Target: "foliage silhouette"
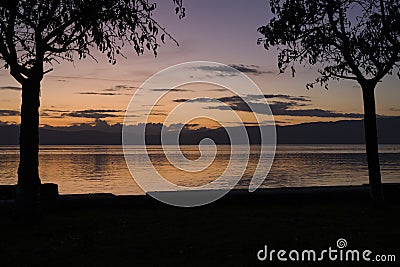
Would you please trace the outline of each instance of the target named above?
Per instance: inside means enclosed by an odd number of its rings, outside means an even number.
[[[340,80],[344,79],[357,81],[362,89],[364,105],[364,121],[371,196],[374,203],[383,203],[383,198],[379,160],[376,123],[375,94],[375,89],[378,83],[387,75],[391,75],[396,71],[400,79],[399,65],[400,54],[400,4],[398,0],[271,0],[269,5],[274,16],[266,25],[257,29],[264,37],[259,39],[259,44],[263,44],[267,50],[276,45],[279,49],[278,66],[282,73],[289,68],[295,76],[295,63],[302,65],[318,66],[320,75],[314,82],[307,84],[308,89],[317,84],[328,88],[328,82],[333,79]]]
[[[93,58],[92,51],[97,50],[105,54],[111,64],[115,64],[118,55],[122,56],[122,48],[130,45],[138,55],[143,54],[147,48],[157,55],[157,49],[167,36],[176,43],[172,36],[153,18],[153,12],[156,8],[156,4],[151,3],[147,0],[33,0],[0,0],[0,60],[5,62],[4,67],[10,70],[10,74],[22,85],[21,124],[20,129],[20,161],[18,171],[18,184],[17,205],[26,210],[33,209],[38,198],[41,183],[38,171],[39,134],[38,130],[39,122],[40,89],[43,76],[52,70],[45,70],[45,66],[50,66],[61,61],[72,61],[89,57]],[[181,19],[185,16],[185,10],[181,0],[173,0],[176,13]]]

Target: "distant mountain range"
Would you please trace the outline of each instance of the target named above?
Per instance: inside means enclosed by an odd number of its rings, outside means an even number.
[[[364,143],[363,120],[346,120],[348,121],[307,123],[289,126],[276,126],[278,144],[360,144]],[[40,143],[44,145],[117,145],[121,144],[121,138],[122,125],[111,125],[101,121],[96,126],[84,125],[65,127],[55,127],[45,126],[40,129]],[[184,128],[181,134],[180,139],[181,144],[198,144],[203,138],[212,138],[216,144],[228,144],[229,140],[226,130],[221,128],[217,129],[202,128],[195,130],[188,128]],[[378,125],[379,143],[384,144],[400,144],[400,117],[392,118],[378,118]],[[0,127],[0,145],[14,145],[18,144],[19,129],[18,125],[12,125],[2,124]],[[163,126],[160,124],[152,124],[147,126],[146,135],[147,144],[160,144],[160,133]],[[246,127],[251,143],[256,144],[260,142],[259,127]],[[133,133],[143,131],[145,124],[135,126],[131,126]],[[235,132],[235,127],[232,127],[231,131]],[[132,144],[136,144],[135,140]]]

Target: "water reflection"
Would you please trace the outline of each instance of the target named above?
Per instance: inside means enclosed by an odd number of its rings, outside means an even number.
[[[117,194],[143,194],[143,192],[131,177],[125,162],[121,146],[42,146],[40,157],[40,175],[43,182],[53,182],[59,184],[60,192],[65,194],[74,193],[88,193],[111,192]],[[279,146],[276,155],[272,168],[262,187],[316,186],[333,185],[356,185],[368,182],[368,174],[366,164],[366,158],[363,146],[345,145],[326,145],[322,146]],[[149,156],[157,171],[173,183],[185,186],[200,186],[211,182],[219,177],[225,171],[230,159],[234,164],[244,160],[240,153],[232,155],[228,146],[218,146],[215,161],[204,171],[188,173],[178,169],[171,164],[162,152],[161,147],[154,146],[147,149]],[[400,182],[400,145],[395,145],[381,146],[381,154],[382,174],[384,182]],[[6,146],[0,148],[0,184],[15,184],[17,180],[18,154],[18,147]],[[256,167],[259,156],[259,148],[252,147],[249,164],[237,188],[247,188]],[[132,146],[129,151],[129,155],[138,165],[143,161],[143,157],[147,157],[145,149]],[[192,160],[199,159],[200,153],[197,146],[182,146],[182,152],[185,157]]]

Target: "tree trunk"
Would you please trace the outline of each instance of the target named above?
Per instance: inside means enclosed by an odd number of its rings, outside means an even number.
[[[367,157],[369,174],[369,179],[371,198],[373,203],[377,205],[381,205],[383,203],[384,199],[381,180],[380,164],[379,161],[378,144],[377,125],[376,118],[375,95],[375,84],[366,83],[362,85],[364,108],[364,119],[365,137]]]
[[[28,79],[22,85],[22,97],[21,114],[20,135],[19,139],[20,149],[20,159],[18,171],[18,187],[16,201],[18,211],[24,213],[31,213],[37,210],[39,202],[41,181],[40,181],[38,168],[39,166],[39,117],[40,95],[40,80]]]

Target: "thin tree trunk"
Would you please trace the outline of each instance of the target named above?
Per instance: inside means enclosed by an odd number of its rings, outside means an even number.
[[[39,117],[40,95],[40,80],[29,79],[24,83],[22,85],[22,97],[21,114],[20,135],[19,139],[20,149],[20,159],[18,171],[18,178],[17,205],[17,209],[25,213],[35,212],[38,206],[40,193],[40,187],[41,183],[38,170],[39,164],[39,160],[38,156],[39,150]]]
[[[369,179],[371,198],[374,204],[379,205],[383,203],[384,199],[382,187],[380,167],[379,159],[378,146],[377,124],[376,121],[375,93],[375,84],[366,83],[362,85],[363,96],[364,106],[364,122],[365,134],[366,148],[368,164],[369,175]]]

